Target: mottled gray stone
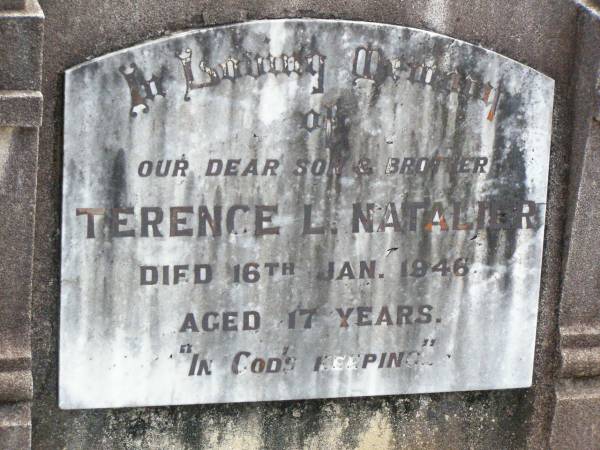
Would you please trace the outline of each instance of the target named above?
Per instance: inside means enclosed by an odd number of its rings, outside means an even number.
[[[448,0],[444,1],[416,0],[409,2],[378,0],[320,1],[300,0],[292,3],[225,0],[218,2],[174,0],[148,0],[140,1],[104,0],[91,9],[88,1],[74,0],[60,2],[41,0],[46,14],[44,88],[45,108],[39,159],[34,316],[33,324],[35,396],[32,413],[34,448],[214,448],[220,446],[254,448],[310,447],[315,448],[354,448],[371,444],[391,448],[495,448],[500,441],[506,448],[548,448],[554,397],[553,383],[556,364],[557,316],[561,263],[561,249],[572,123],[569,84],[574,56],[576,7],[571,1],[529,0],[514,2]],[[340,18],[385,22],[433,30],[490,48],[542,71],[557,81],[556,89],[542,283],[536,348],[534,385],[531,389],[360,399],[147,408],[65,411],[57,408],[57,367],[60,246],[60,188],[64,70],[89,58],[187,28],[252,19],[252,18],[301,17]]]
[[[69,70],[66,75],[60,374],[60,405],[66,408],[253,401],[528,387],[531,383],[543,236],[554,82],[544,75],[490,51],[432,33],[400,27],[348,22],[291,20],[250,23],[184,33],[102,57]],[[193,312],[200,327],[204,312],[259,311],[262,325],[257,331],[183,333],[185,315]],[[171,286],[140,286],[140,265],[212,264],[213,280],[207,284],[192,283],[192,268],[183,284]],[[270,280],[263,267],[259,283],[232,283],[232,266],[252,261],[296,264],[293,277],[278,273]],[[87,216],[77,208],[131,208],[135,208],[122,229],[138,229],[119,239],[109,229],[108,216]],[[208,176],[212,158],[241,159],[239,174],[252,158],[258,159],[258,176]],[[184,159],[189,166],[186,177],[139,176],[141,162]],[[421,175],[387,173],[398,156],[440,160],[439,168]],[[140,206],[162,206],[161,238],[140,236]],[[200,230],[197,205],[223,207],[223,226],[216,236]],[[340,175],[296,175],[300,160],[319,160],[343,164]],[[169,207],[189,206],[189,237],[174,236],[174,218],[168,226]],[[447,258],[450,274],[429,273],[421,279],[411,276],[415,258],[434,264]],[[212,364],[210,375],[188,377],[192,355],[178,351],[186,344]],[[288,329],[288,314],[298,308],[316,311],[311,330]],[[284,361],[281,372],[270,374],[249,373],[251,359],[277,357]],[[359,261],[376,261],[375,273],[357,280],[339,275],[343,261],[350,261],[358,278]],[[459,158],[484,158],[484,169],[459,174],[454,167]],[[232,205],[249,205],[249,214],[237,214],[235,230],[225,230],[225,214]],[[374,225],[359,225],[356,204],[365,212],[372,201]],[[312,205],[314,226],[325,224],[326,231],[308,233],[306,205]],[[336,281],[317,280],[331,262],[336,263]],[[266,159],[280,161],[275,176],[262,176]],[[412,215],[403,202],[424,203],[427,213]],[[400,351],[401,368],[391,368],[384,355]],[[259,205],[276,205],[261,226]],[[364,323],[356,314],[363,305],[373,309]],[[337,309],[355,311],[343,326]],[[242,359],[236,374],[233,363],[239,351],[251,352]],[[364,358],[371,353],[384,369]],[[499,207],[506,220],[491,217]],[[380,314],[381,307],[389,308],[390,320]],[[87,220],[96,221],[94,237]],[[404,278],[400,264],[409,260]],[[413,311],[403,320],[402,307]],[[453,210],[454,201],[461,205],[462,213]],[[461,277],[465,260],[470,271]],[[372,174],[361,166],[366,159]]]

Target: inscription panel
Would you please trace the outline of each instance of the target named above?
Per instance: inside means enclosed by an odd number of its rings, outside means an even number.
[[[531,385],[543,239],[554,81],[530,68],[488,50],[430,32],[388,25],[318,20],[273,20],[189,31],[96,58],[66,72],[60,347],[60,407],[87,408],[320,398],[527,387]]]

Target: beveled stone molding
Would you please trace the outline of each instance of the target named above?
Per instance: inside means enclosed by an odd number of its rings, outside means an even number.
[[[564,378],[575,378],[600,376],[600,326],[597,324],[585,324],[581,323],[568,326],[561,327],[560,334],[561,359],[560,376]]]
[[[25,400],[31,400],[33,391],[32,386],[32,377],[31,370],[29,367],[22,370],[16,370],[5,372],[0,372],[0,401],[9,402]]]
[[[564,378],[571,378],[600,376],[600,324],[596,323],[590,324],[580,323],[561,327],[560,334],[561,359],[560,376]]]
[[[555,450],[588,449],[598,449],[600,444],[600,427],[598,423],[600,399],[600,384],[597,379],[586,379],[582,380],[562,380],[556,387],[556,405],[551,437],[551,449]]]
[[[30,405],[27,403],[14,403],[10,404],[0,405],[0,448],[5,449],[17,450],[19,449],[30,448],[31,432],[31,420]]]
[[[561,355],[562,360],[561,369],[561,376],[568,378],[600,376],[600,347],[595,347],[585,348],[567,348],[562,350]]]
[[[41,125],[42,111],[42,103],[43,99],[40,91],[0,91],[0,126],[21,127],[38,127]]]
[[[589,347],[600,346],[600,322],[597,323],[589,324],[582,323],[574,324],[570,326],[565,326],[561,328],[561,347],[565,348],[568,347],[581,347],[585,346]]]

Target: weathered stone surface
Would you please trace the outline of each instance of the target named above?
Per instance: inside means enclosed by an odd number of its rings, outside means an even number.
[[[456,447],[493,448],[501,441],[507,448],[547,448],[552,410],[554,363],[559,277],[551,275],[559,272],[570,130],[569,80],[575,40],[575,6],[570,1],[536,0],[521,2],[476,1],[402,2],[374,1],[350,1],[342,3],[301,1],[286,5],[280,2],[255,3],[239,1],[213,3],[170,0],[136,2],[108,1],[93,10],[87,2],[73,0],[65,2],[42,1],[47,16],[45,110],[40,161],[37,228],[34,338],[36,390],[34,442],[35,447],[133,448],[143,446],[198,448],[239,443],[273,448],[305,445],[353,448],[369,442],[397,448],[433,448]],[[534,385],[531,390],[411,396],[407,398],[322,401],[95,411],[61,411],[56,407],[58,295],[60,189],[56,182],[60,173],[63,70],[89,58],[159,36],[167,31],[254,18],[295,17],[348,18],[392,23],[433,30],[490,48],[542,71],[557,81],[551,159],[542,286],[536,353]]]
[[[561,376],[566,377],[587,377],[600,376],[600,347],[592,347],[574,348],[562,347]]]
[[[253,401],[528,387],[531,383],[546,198],[554,81],[531,69],[492,52],[436,34],[394,26],[339,21],[285,20],[256,22],[184,33],[99,58],[66,72],[60,372],[60,405],[67,408]]]
[[[600,297],[599,272],[600,251],[597,241],[597,224],[600,219],[600,191],[598,183],[600,176],[600,160],[598,150],[600,146],[600,10],[591,3],[580,6],[578,21],[577,48],[573,79],[574,115],[570,178],[570,194],[565,237],[565,258],[560,309],[560,351],[561,357],[560,376],[564,378],[557,386],[552,432],[551,447],[558,449],[585,448],[600,448],[600,323]]]
[[[25,7],[26,1],[24,0],[0,0],[0,10],[17,10],[24,9]]]
[[[7,449],[13,449],[18,450],[31,448],[31,431],[30,408],[29,404],[21,403],[8,404],[0,405],[0,448]]]
[[[0,290],[2,297],[0,304],[0,372],[8,372],[1,378],[6,384],[0,388],[0,399],[15,401],[31,398],[32,391],[31,382],[30,312],[32,255],[33,251],[33,235],[35,204],[35,172],[38,136],[36,128],[20,128],[0,127],[0,202],[3,206],[4,213],[0,225],[0,241],[2,245],[2,259],[0,263]]]
[[[19,401],[25,399],[31,399],[32,393],[31,361],[29,359],[20,361],[18,362],[26,368],[22,370],[9,369],[8,371],[0,372],[0,401],[9,402]],[[12,360],[8,362],[12,365],[18,365]],[[3,365],[6,365],[6,361],[2,361]],[[6,366],[0,368],[6,370]]]
[[[561,326],[568,326],[574,324],[593,324],[600,326],[600,310],[597,266],[600,259],[600,245],[590,245],[590,241],[596,241],[596,231],[593,224],[600,222],[600,189],[598,189],[598,178],[600,174],[600,154],[597,150],[600,143],[600,18],[594,10],[583,7],[579,22],[580,29],[576,69],[574,73],[574,136],[572,149],[569,205],[565,238],[566,257],[561,303]]]
[[[29,449],[31,444],[30,400],[33,393],[31,365],[31,291],[34,229],[38,131],[41,121],[42,97],[39,90],[41,83],[42,26],[43,16],[36,0],[27,1],[0,1],[0,202],[2,209],[0,226],[0,402],[19,402],[0,405],[0,448]]]
[[[42,105],[42,94],[38,91],[0,91],[0,126],[5,127],[38,127],[41,125]]]
[[[556,393],[557,399],[551,439],[551,448],[558,450],[583,449],[600,449],[600,426],[597,419],[600,415],[600,384],[597,380],[589,379],[587,380],[564,380],[558,384]]]
[[[0,90],[31,90],[40,89],[42,69],[41,65],[42,59],[41,49],[43,44],[42,38],[44,17],[37,1],[28,1],[24,10],[0,10],[0,59]]]

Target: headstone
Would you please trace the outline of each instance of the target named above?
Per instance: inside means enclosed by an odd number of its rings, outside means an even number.
[[[85,408],[321,398],[528,387],[531,383],[544,225],[554,81],[534,70],[488,50],[430,32],[403,27],[343,21],[270,20],[184,32],[97,58],[69,70],[66,75],[60,352],[60,407]]]

